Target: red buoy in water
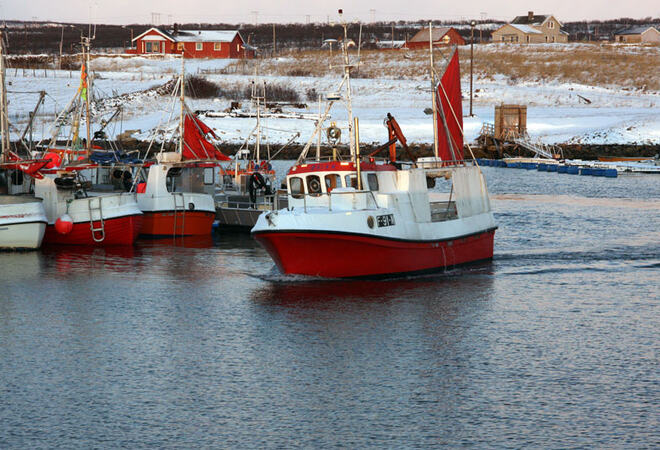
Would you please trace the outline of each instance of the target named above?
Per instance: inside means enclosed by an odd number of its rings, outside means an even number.
[[[73,227],[73,220],[68,214],[64,214],[57,219],[56,218],[55,226],[55,230],[59,233],[64,235],[68,234],[72,231]]]

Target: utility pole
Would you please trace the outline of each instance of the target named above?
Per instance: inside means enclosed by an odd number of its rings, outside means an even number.
[[[470,54],[470,109],[469,113],[470,117],[473,117],[473,53],[474,33],[474,29],[476,25],[476,21],[472,20],[470,23],[471,27],[471,31]]]
[[[63,69],[62,68],[62,58],[63,46],[63,42],[64,26],[62,26],[61,33],[61,39],[59,49],[59,70]]]

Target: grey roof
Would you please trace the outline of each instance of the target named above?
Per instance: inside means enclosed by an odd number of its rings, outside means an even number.
[[[530,25],[534,24],[538,25],[544,22],[550,15],[533,15],[530,21],[528,14],[523,16],[516,16],[511,23],[513,24],[526,25]]]
[[[615,32],[614,35],[633,35],[640,34],[646,31],[651,28],[656,28],[650,25],[644,25],[642,26],[635,26],[626,28]]]

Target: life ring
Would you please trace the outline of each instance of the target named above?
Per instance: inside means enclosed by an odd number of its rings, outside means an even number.
[[[250,176],[248,182],[248,190],[249,198],[251,203],[256,203],[257,191],[259,189],[266,188],[266,182],[264,178],[261,174],[257,172],[253,172]]]
[[[322,191],[320,181],[316,178],[312,178],[309,182],[309,190],[311,194],[320,194]]]

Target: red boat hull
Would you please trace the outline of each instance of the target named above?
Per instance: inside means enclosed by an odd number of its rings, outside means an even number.
[[[376,276],[422,272],[430,272],[453,266],[492,259],[495,228],[480,233],[443,241],[413,241],[388,239],[363,235],[344,233],[310,232],[268,232],[254,233],[254,237],[269,253],[282,273],[336,278]]]
[[[47,225],[43,241],[44,244],[70,245],[99,246],[132,245],[136,239],[142,222],[142,215],[131,215],[104,219],[105,238],[101,241],[97,243],[93,238],[89,221],[74,223],[73,228],[68,234],[62,234],[56,231],[54,224]],[[100,221],[94,221],[94,227],[100,227]],[[96,237],[101,238],[101,233],[97,231]]]
[[[140,233],[142,235],[166,237],[179,236],[187,236],[210,235],[212,230],[213,221],[215,220],[215,212],[201,211],[186,211],[184,216],[181,212],[177,212],[176,219],[173,211],[148,212],[143,211],[144,216]]]

